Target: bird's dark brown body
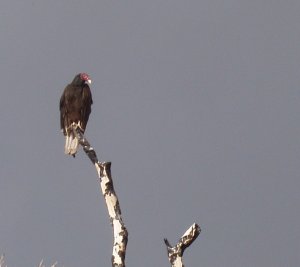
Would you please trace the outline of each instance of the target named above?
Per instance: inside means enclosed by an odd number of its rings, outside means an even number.
[[[88,75],[84,73],[76,75],[72,83],[68,84],[64,90],[60,100],[60,122],[62,131],[66,137],[65,153],[73,155],[77,152],[78,143],[77,139],[74,135],[72,129],[72,124],[75,123],[84,133],[91,111],[91,106],[93,102],[91,92],[89,87],[90,79]]]

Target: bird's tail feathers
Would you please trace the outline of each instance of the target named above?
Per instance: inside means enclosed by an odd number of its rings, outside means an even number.
[[[71,155],[75,157],[76,152],[77,152],[79,147],[79,143],[77,137],[74,135],[73,130],[66,135],[65,150],[65,154],[67,154]]]

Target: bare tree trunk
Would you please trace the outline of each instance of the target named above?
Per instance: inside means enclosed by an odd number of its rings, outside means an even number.
[[[164,239],[165,245],[166,243],[168,253],[168,257],[172,267],[184,267],[182,259],[183,254],[186,248],[190,246],[196,238],[197,238],[201,231],[200,227],[196,224],[194,223],[183,235],[180,239],[178,243],[173,247],[172,247],[167,239]]]
[[[125,267],[125,262],[126,250],[128,239],[128,232],[122,219],[120,205],[114,189],[111,173],[111,162],[100,162],[97,157],[96,152],[75,124],[72,129],[83,149],[94,165],[97,171],[102,192],[105,200],[113,230],[113,235],[114,239],[113,244],[113,249],[111,261],[113,267]],[[184,267],[182,260],[183,254],[186,248],[190,246],[200,233],[201,231],[200,227],[194,223],[182,236],[176,246],[172,247],[167,239],[163,239],[167,247],[169,260],[172,267]],[[4,256],[0,254],[0,267],[6,267],[4,260]],[[39,263],[39,267],[44,267],[43,260]],[[56,267],[58,263],[54,263],[51,267]]]
[[[126,248],[128,240],[128,232],[122,219],[120,205],[116,194],[113,185],[113,181],[111,175],[111,162],[99,162],[96,153],[87,140],[78,128],[73,127],[73,131],[76,135],[85,152],[95,166],[97,171],[98,176],[100,180],[101,189],[105,200],[109,215],[110,221],[113,227],[113,238],[114,236],[113,246],[112,259],[111,259],[113,267],[125,267]]]
[[[97,157],[96,153],[87,140],[76,126],[74,126],[73,131],[82,147],[85,152],[95,166],[100,182],[102,193],[104,197],[108,211],[110,220],[113,227],[113,237],[114,235],[112,258],[112,267],[125,267],[126,248],[128,240],[128,232],[122,219],[120,205],[116,194],[114,190],[112,177],[111,176],[111,162],[100,162]],[[191,245],[193,241],[197,238],[201,230],[199,226],[194,223],[184,234],[180,239],[176,246],[172,247],[166,238],[164,240],[167,247],[169,260],[172,266],[173,267],[184,267],[182,260],[183,253],[186,248]]]

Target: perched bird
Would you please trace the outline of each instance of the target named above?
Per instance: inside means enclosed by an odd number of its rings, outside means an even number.
[[[60,110],[60,121],[61,129],[66,138],[65,143],[65,154],[72,155],[74,158],[79,146],[78,140],[74,134],[72,128],[73,126],[77,127],[84,133],[91,111],[91,106],[93,102],[91,93],[89,85],[91,84],[91,80],[88,74],[84,73],[81,73],[76,75],[72,82],[66,86],[61,97],[59,106]]]

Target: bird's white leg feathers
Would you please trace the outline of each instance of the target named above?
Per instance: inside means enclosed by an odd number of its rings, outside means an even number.
[[[66,134],[65,147],[65,154],[68,154],[74,156],[77,152],[79,147],[79,143],[77,138],[73,131],[73,127],[77,128],[78,126],[81,130],[82,129],[81,124],[80,122],[77,123],[73,122],[71,126],[66,129],[67,135]]]

